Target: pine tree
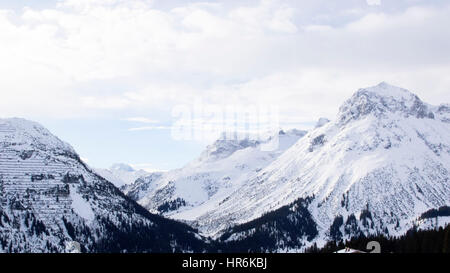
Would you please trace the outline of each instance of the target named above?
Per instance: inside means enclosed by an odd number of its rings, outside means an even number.
[[[450,253],[450,226],[447,226],[446,230],[445,228],[445,233],[443,243],[443,247],[442,252],[445,253]]]

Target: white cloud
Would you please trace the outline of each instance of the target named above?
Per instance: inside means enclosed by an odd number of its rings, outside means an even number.
[[[159,125],[161,126],[145,126],[129,128],[128,131],[132,132],[135,131],[140,131],[157,130],[169,130],[173,127],[171,126],[163,126]]]
[[[323,31],[323,32],[332,30],[333,28],[331,26],[327,25],[307,25],[303,27],[304,30],[308,32],[316,32]]]
[[[216,4],[178,4],[175,8],[157,9],[152,1],[115,1],[111,0],[81,1],[62,1],[57,8],[40,10],[27,8],[19,11],[0,11],[0,115],[65,117],[96,116],[100,113],[120,112],[120,116],[145,116],[150,111],[170,111],[174,105],[191,103],[195,97],[201,97],[209,103],[228,104],[243,104],[253,102],[279,105],[283,112],[282,116],[302,117],[306,120],[314,120],[319,116],[333,116],[340,102],[358,88],[385,80],[410,88],[431,102],[450,101],[448,80],[450,57],[446,52],[450,45],[450,7],[417,6],[385,13],[380,6],[376,12],[342,4],[342,10],[326,9],[324,5],[315,14],[312,2],[293,3],[288,1],[261,1],[254,4],[242,3],[224,7],[227,2]],[[341,21],[333,14],[353,10],[351,22]],[[311,14],[302,14],[307,9]]]
[[[156,120],[151,119],[144,117],[129,117],[131,118],[126,118],[122,119],[122,120],[134,122],[145,123],[158,123],[158,121]]]
[[[282,4],[278,1],[262,0],[258,6],[249,7],[247,6],[237,8],[230,13],[230,17],[235,23],[240,23],[242,27],[246,28],[251,31],[262,31],[266,28],[270,30],[278,32],[293,33],[297,31],[297,27],[293,22],[293,18],[295,10],[284,4]]]
[[[131,103],[128,99],[121,97],[97,97],[87,96],[89,97],[84,97],[82,98],[83,106],[88,107],[86,108],[105,109],[122,109],[126,107]]]
[[[420,7],[412,7],[399,14],[373,13],[368,14],[357,20],[347,25],[348,29],[361,32],[382,31],[388,31],[392,29],[396,31],[403,28],[408,28],[415,27],[419,29],[429,27],[428,21],[433,22],[433,16],[441,16],[448,13],[448,9],[443,13],[434,8]]]
[[[366,0],[367,4],[370,6],[377,6],[381,5],[381,0]]]

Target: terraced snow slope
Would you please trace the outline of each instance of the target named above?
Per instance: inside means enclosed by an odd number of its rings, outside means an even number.
[[[83,251],[117,252],[122,251],[144,251],[167,252],[192,250],[202,245],[196,237],[193,230],[186,226],[151,214],[126,197],[108,181],[96,174],[82,162],[71,146],[57,138],[39,124],[27,120],[15,119],[0,119],[0,252],[64,252],[66,244],[76,240],[80,243]],[[119,240],[126,237],[127,241]]]

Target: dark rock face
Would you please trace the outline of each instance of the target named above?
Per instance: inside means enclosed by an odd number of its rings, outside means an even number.
[[[450,105],[448,104],[443,104],[438,107],[437,114],[440,118],[441,121],[448,123],[450,123]]]
[[[428,118],[426,117],[432,116],[432,112],[429,116],[430,112],[428,111],[428,107],[416,96],[413,97],[415,97],[414,102],[411,108],[410,109],[410,115],[412,115],[418,118]]]
[[[126,195],[132,199],[132,200],[137,201],[141,198],[140,195],[141,192],[145,192],[147,191],[149,187],[151,187],[154,181],[159,179],[160,178],[162,174],[160,173],[153,173],[149,175],[149,176],[137,179],[133,184],[124,186],[121,190],[126,193]]]
[[[316,147],[321,146],[326,142],[324,133],[320,135],[316,137],[311,141],[311,145],[309,149],[309,152],[313,152],[314,151]]]

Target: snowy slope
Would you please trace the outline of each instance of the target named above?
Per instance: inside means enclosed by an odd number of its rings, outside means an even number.
[[[66,245],[73,241],[80,242],[83,251],[103,252],[116,251],[149,251],[164,252],[192,250],[201,246],[193,230],[182,224],[153,215],[128,198],[109,182],[95,173],[83,163],[70,145],[60,140],[39,124],[27,120],[14,118],[15,119],[0,119],[0,252],[64,252]],[[162,242],[156,242],[155,238],[160,238]],[[119,240],[125,236],[127,241]]]
[[[267,144],[270,140],[274,140],[275,135],[263,141],[249,139],[239,140],[221,138],[208,147],[198,158],[182,168],[164,173],[155,173],[143,179],[139,179],[127,189],[126,194],[151,211],[162,213],[175,219],[180,219],[188,221],[193,221],[199,216],[217,207],[236,191],[251,177],[258,173],[272,162],[306,133],[305,131],[292,130],[288,131],[279,131],[278,136],[278,145],[277,149],[266,151],[261,146]]]
[[[352,236],[354,232],[400,234],[412,226],[416,219],[426,210],[450,204],[450,130],[448,105],[432,106],[423,102],[414,94],[404,89],[382,83],[376,86],[359,90],[341,106],[335,120],[317,127],[302,138],[273,162],[243,183],[239,190],[234,192],[225,200],[198,218],[196,222],[201,231],[209,235],[220,235],[227,227],[248,222],[266,213],[288,205],[301,198],[312,198],[308,208],[317,226],[319,233],[315,240],[319,243],[329,239]]]
[[[133,183],[138,179],[149,175],[150,173],[143,170],[136,170],[131,166],[127,164],[121,163],[117,163],[112,165],[109,169],[95,168],[95,172],[104,178],[113,183],[116,187],[121,188],[125,186],[129,185]]]

